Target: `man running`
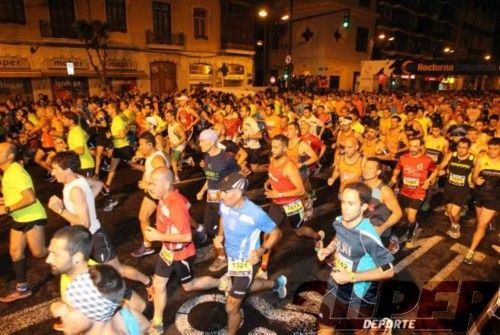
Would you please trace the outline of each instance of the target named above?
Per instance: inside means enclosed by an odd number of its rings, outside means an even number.
[[[278,242],[282,234],[280,230],[269,216],[258,206],[244,196],[249,184],[247,179],[239,173],[232,173],[223,179],[220,188],[222,195],[222,202],[220,206],[221,219],[218,234],[214,241],[221,247],[223,242],[229,262],[227,274],[231,281],[230,287],[226,301],[226,311],[228,315],[228,327],[227,334],[236,334],[240,326],[241,320],[240,308],[246,295],[252,292],[272,289],[282,299],[287,295],[287,278],[282,275],[278,276],[275,281],[265,279],[255,278],[262,256]],[[260,243],[260,235],[263,231],[268,236],[262,247]]]
[[[164,334],[163,317],[167,301],[167,285],[170,278],[174,273],[180,281],[184,291],[189,292],[195,290],[204,290],[218,287],[219,279],[207,276],[197,278],[193,278],[193,263],[196,252],[192,237],[190,221],[188,209],[190,205],[188,201],[183,195],[173,188],[174,178],[173,172],[165,167],[155,168],[151,174],[148,192],[151,197],[158,200],[158,206],[156,212],[156,229],[148,226],[145,230],[145,236],[148,241],[162,241],[162,248],[157,259],[153,281],[154,293],[153,299],[154,303],[154,314],[148,334],[154,335]]]
[[[27,281],[27,260],[24,254],[27,245],[33,256],[39,258],[45,257],[47,253],[45,241],[45,228],[47,221],[47,216],[45,210],[36,196],[34,186],[31,178],[23,166],[16,162],[17,147],[10,143],[4,142],[0,144],[0,169],[3,173],[1,182],[2,186],[3,202],[0,206],[0,215],[10,215],[12,219],[10,234],[9,252],[13,263],[13,267],[17,282],[15,289],[4,297],[0,297],[0,302],[7,303],[30,297],[33,293],[31,290]]]
[[[148,188],[151,180],[151,174],[154,169],[162,167],[169,167],[168,160],[162,151],[156,149],[156,144],[155,137],[149,133],[144,133],[139,140],[138,155],[145,159],[144,166],[133,162],[130,165],[135,169],[143,172],[142,179],[138,182],[138,186],[144,193],[139,212],[139,219],[142,235],[143,233],[143,242],[139,248],[131,254],[132,256],[137,258],[152,254],[154,250],[151,246],[151,242],[144,237],[146,229],[150,226],[150,219],[157,206],[157,200],[152,198],[148,192]]]
[[[410,140],[409,144],[410,152],[401,156],[394,171],[391,179],[390,186],[395,186],[398,181],[398,177],[402,174],[402,185],[400,189],[400,203],[405,212],[408,225],[406,248],[413,248],[413,243],[415,242],[418,225],[416,221],[418,211],[421,207],[426,196],[426,191],[433,182],[433,177],[432,173],[436,167],[435,163],[427,156],[423,152],[423,139],[419,137]]]
[[[176,183],[180,181],[179,176],[179,167],[182,156],[187,143],[187,137],[186,132],[181,123],[175,120],[174,112],[173,110],[169,110],[165,112],[165,119],[168,125],[167,127],[168,131],[168,141],[170,149],[170,159]]]
[[[345,185],[351,182],[356,182],[361,180],[362,172],[362,166],[365,159],[359,150],[359,141],[354,137],[349,137],[344,140],[344,154],[336,155],[333,167],[333,171],[331,176],[327,181],[327,183],[331,187],[340,176],[340,191],[341,193]]]
[[[318,334],[334,334],[336,328],[353,330],[353,326],[349,321],[354,318],[352,311],[359,309],[360,318],[370,318],[376,301],[379,281],[394,277],[393,263],[394,258],[382,244],[375,228],[363,214],[368,208],[372,192],[368,186],[361,183],[352,183],[345,186],[341,196],[341,205],[342,215],[336,218],[332,224],[336,232],[336,238],[326,247],[318,251],[318,259],[322,261],[331,254],[335,253],[335,260],[333,269],[329,277],[327,293],[324,297],[320,308]]]

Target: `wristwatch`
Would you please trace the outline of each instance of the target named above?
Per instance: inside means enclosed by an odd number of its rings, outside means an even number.
[[[11,210],[9,206],[5,206],[4,209],[7,214],[11,212]]]

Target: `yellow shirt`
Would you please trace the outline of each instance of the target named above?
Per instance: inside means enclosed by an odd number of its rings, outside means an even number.
[[[60,279],[60,289],[61,297],[64,297],[64,294],[67,288],[71,283],[71,279],[68,274],[62,273]],[[97,262],[91,259],[89,259],[87,263],[89,266],[93,266],[98,264]]]
[[[356,121],[356,122],[351,125],[351,128],[356,132],[361,135],[363,135],[365,128],[362,124]]]
[[[426,136],[428,131],[430,128],[432,124],[432,120],[430,118],[423,116],[425,117],[420,118],[416,118],[416,121],[420,124],[423,129],[424,133],[424,136]]]
[[[22,192],[31,188],[34,193],[35,189],[31,177],[26,171],[23,166],[16,162],[12,162],[3,174],[2,183],[2,192],[4,196],[4,203],[7,208],[19,202],[22,198]],[[38,199],[36,199],[35,203],[21,209],[15,210],[10,213],[11,217],[17,222],[30,222],[47,218],[45,210]]]
[[[80,126],[76,126],[68,132],[68,136],[67,140],[69,149],[73,150],[80,147],[84,147],[84,151],[83,155],[79,155],[80,161],[81,169],[85,169],[94,168],[95,166],[94,160],[88,148],[87,143],[88,135]]]
[[[389,118],[380,118],[379,123],[379,129],[382,134],[387,134],[391,127],[392,120],[390,116]]]
[[[123,117],[121,115],[117,115],[112,119],[111,130],[112,136],[118,136],[122,130],[125,137],[123,138],[117,139],[113,139],[113,144],[114,148],[121,148],[129,145],[128,141],[126,137],[127,127],[127,120]]]

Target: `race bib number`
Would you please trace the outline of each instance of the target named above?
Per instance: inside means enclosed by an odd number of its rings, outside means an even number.
[[[465,186],[466,176],[458,175],[451,173],[450,172],[449,178],[449,182],[454,185],[459,186]]]
[[[304,207],[302,201],[299,199],[298,199],[293,202],[289,204],[283,206],[283,208],[287,217],[289,217],[300,213],[304,211]]]
[[[211,190],[209,189],[207,193],[207,202],[212,203],[220,203],[221,199],[221,191],[219,190]]]
[[[420,182],[419,178],[405,177],[403,179],[403,183],[404,185],[412,188],[416,188],[419,186]]]
[[[250,277],[252,276],[253,268],[251,263],[247,261],[246,261],[229,260],[228,265],[228,272],[229,276],[236,277]]]
[[[352,272],[353,265],[353,261],[348,259],[337,253],[335,256],[335,267],[338,269],[342,269],[349,272]]]
[[[162,246],[162,248],[159,254],[162,259],[167,265],[171,265],[173,263],[174,259],[174,255],[173,251],[166,248],[167,247]]]

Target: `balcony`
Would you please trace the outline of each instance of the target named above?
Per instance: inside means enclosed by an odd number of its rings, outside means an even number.
[[[177,33],[157,32],[150,30],[146,30],[145,34],[146,40],[146,44],[151,48],[159,47],[160,48],[165,47],[168,49],[181,49],[185,48],[186,42],[185,33]]]

